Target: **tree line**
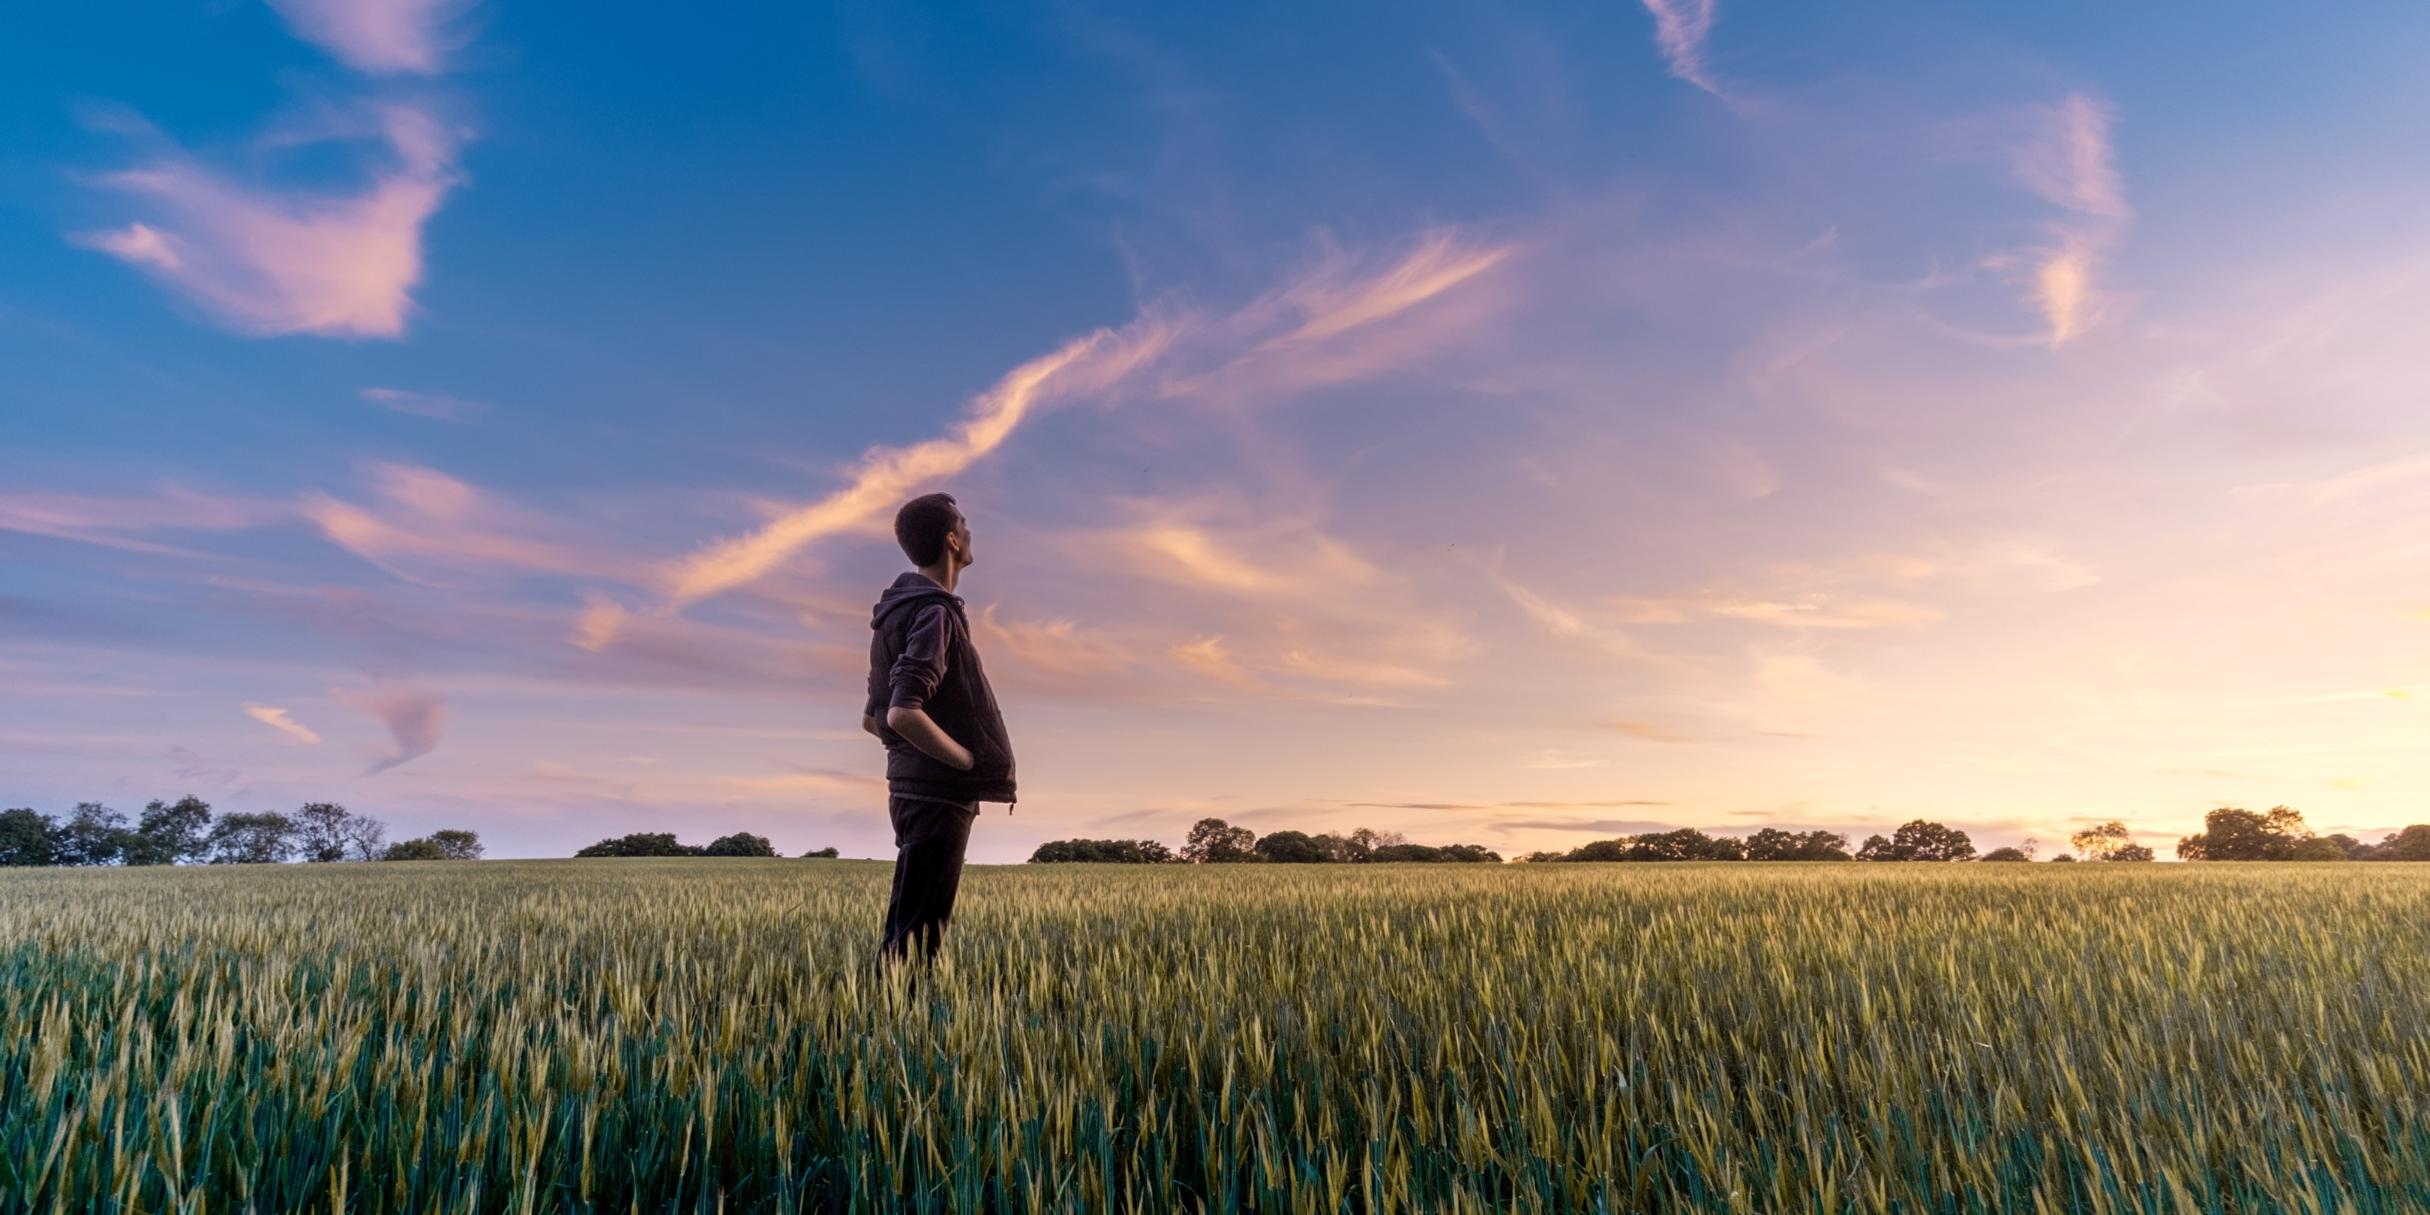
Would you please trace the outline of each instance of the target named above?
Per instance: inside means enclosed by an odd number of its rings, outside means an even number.
[[[779,854],[768,837],[746,832],[740,832],[717,838],[705,846],[687,845],[679,842],[673,833],[636,833],[605,839],[581,849],[574,854],[577,858],[617,857],[775,857]],[[803,858],[832,859],[840,856],[837,847],[830,846],[805,851]]]
[[[274,811],[214,813],[210,804],[190,794],[173,802],[151,800],[131,824],[125,814],[97,802],[81,802],[64,821],[30,808],[0,809],[0,866],[149,866],[188,863],[241,864],[478,859],[484,851],[476,832],[458,829],[440,830],[419,838],[389,842],[385,822],[334,803],[310,802],[291,812]]]
[[[1092,862],[1161,864],[1168,863],[1497,863],[1505,859],[1497,852],[1476,844],[1425,845],[1410,842],[1400,833],[1362,827],[1346,833],[1311,834],[1290,828],[1259,836],[1249,828],[1232,826],[1219,818],[1204,818],[1194,825],[1178,852],[1160,841],[1144,839],[1067,839],[1042,843],[1028,860],[1032,863]]]

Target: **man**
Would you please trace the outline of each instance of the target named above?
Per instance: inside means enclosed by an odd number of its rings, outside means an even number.
[[[1001,716],[970,636],[963,601],[954,592],[960,573],[974,562],[971,533],[952,496],[935,492],[903,504],[894,523],[898,544],[918,568],[903,573],[883,592],[873,609],[871,663],[863,727],[886,745],[889,807],[899,853],[879,953],[884,960],[902,960],[916,939],[925,961],[935,958],[954,903],[971,825],[982,801],[1016,801],[1013,755]]]

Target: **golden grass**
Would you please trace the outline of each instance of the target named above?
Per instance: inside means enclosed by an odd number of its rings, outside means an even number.
[[[1177,1211],[2410,1211],[2430,1208],[2430,866],[2169,866],[1679,865],[972,868],[944,966],[916,993],[869,970],[889,873],[881,862],[681,860],[9,872],[0,885],[0,1209],[37,1211]]]

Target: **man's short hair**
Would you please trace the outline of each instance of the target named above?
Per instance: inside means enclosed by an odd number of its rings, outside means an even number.
[[[952,533],[961,515],[951,494],[939,492],[915,498],[904,504],[895,516],[894,529],[899,545],[916,566],[925,567],[936,563],[944,554],[946,537]]]

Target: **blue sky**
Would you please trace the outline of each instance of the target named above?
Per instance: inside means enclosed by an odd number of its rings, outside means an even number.
[[[1179,834],[1206,813],[1265,829],[1367,825],[1521,851],[1658,826],[1882,828],[1934,816],[2001,844],[2121,817],[2163,849],[2213,804],[2296,804],[2321,828],[2374,832],[2419,819],[2430,568],[2410,526],[2430,477],[2421,374],[2404,356],[2427,304],[2416,165],[2430,18],[2413,6],[1597,4],[1339,7],[665,10],[438,0],[52,6],[21,21],[0,101],[0,685],[0,802],[50,808],[197,793],[228,809],[336,798],[409,830],[475,826],[504,854],[551,855],[619,830],[764,831],[789,850],[886,851],[879,756],[853,720],[869,600],[903,563],[884,530],[894,502],[939,487],[964,499],[982,556],[964,583],[1023,763],[1020,813],[985,820],[973,857],[1013,861],[1047,837]]]

